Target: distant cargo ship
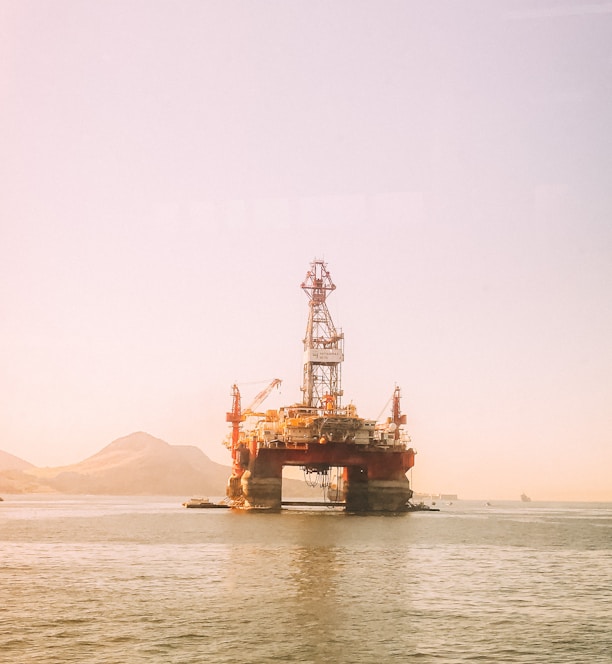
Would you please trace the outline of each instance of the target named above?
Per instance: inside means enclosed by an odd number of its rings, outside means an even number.
[[[521,495],[521,501],[524,502],[531,502],[531,499],[527,494],[523,493]]]

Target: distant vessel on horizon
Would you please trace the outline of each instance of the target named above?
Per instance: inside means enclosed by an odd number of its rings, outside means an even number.
[[[531,502],[531,498],[527,495],[528,494],[522,493],[520,497],[522,502]]]

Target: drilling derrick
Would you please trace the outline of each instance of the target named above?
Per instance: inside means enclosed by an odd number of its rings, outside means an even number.
[[[336,289],[324,261],[314,259],[301,287],[309,298],[309,312],[304,345],[303,370],[303,404],[308,407],[324,408],[328,414],[337,413],[341,406],[341,364],[343,360],[343,334],[337,332],[326,303],[327,295]]]

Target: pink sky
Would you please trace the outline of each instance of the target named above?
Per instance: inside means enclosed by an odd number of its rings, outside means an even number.
[[[222,441],[232,382],[240,382],[246,401],[275,376],[283,379],[282,392],[269,397],[268,407],[298,400],[308,300],[299,287],[313,257],[325,257],[337,287],[328,304],[346,339],[343,388],[362,416],[377,417],[398,383],[418,459],[412,476],[417,490],[455,492],[466,498],[517,498],[523,490],[536,499],[612,500],[612,2],[450,2],[185,1],[129,0],[101,2],[4,0],[0,5],[0,346],[0,448],[41,466],[78,462],[119,437],[141,429],[174,444],[195,444],[215,461],[230,463]]]

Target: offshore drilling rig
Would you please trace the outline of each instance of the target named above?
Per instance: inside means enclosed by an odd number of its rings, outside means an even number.
[[[232,473],[227,486],[227,494],[231,506],[237,508],[279,510],[282,505],[282,473],[284,465],[302,467],[307,475],[329,478],[332,469],[336,468],[341,489],[338,496],[345,505],[347,511],[362,512],[404,511],[412,493],[406,473],[414,464],[414,450],[408,446],[410,440],[404,429],[406,418],[400,410],[400,390],[397,386],[393,392],[391,414],[383,423],[359,417],[355,405],[342,406],[341,368],[344,357],[344,334],[335,327],[327,306],[327,298],[336,288],[324,261],[314,259],[301,287],[309,299],[308,321],[304,340],[302,398],[300,403],[256,414],[254,410],[280,381],[276,379],[258,395],[248,409],[241,411],[241,395],[236,384],[232,389],[232,408],[226,419],[231,425],[231,433],[226,442],[232,456]]]

